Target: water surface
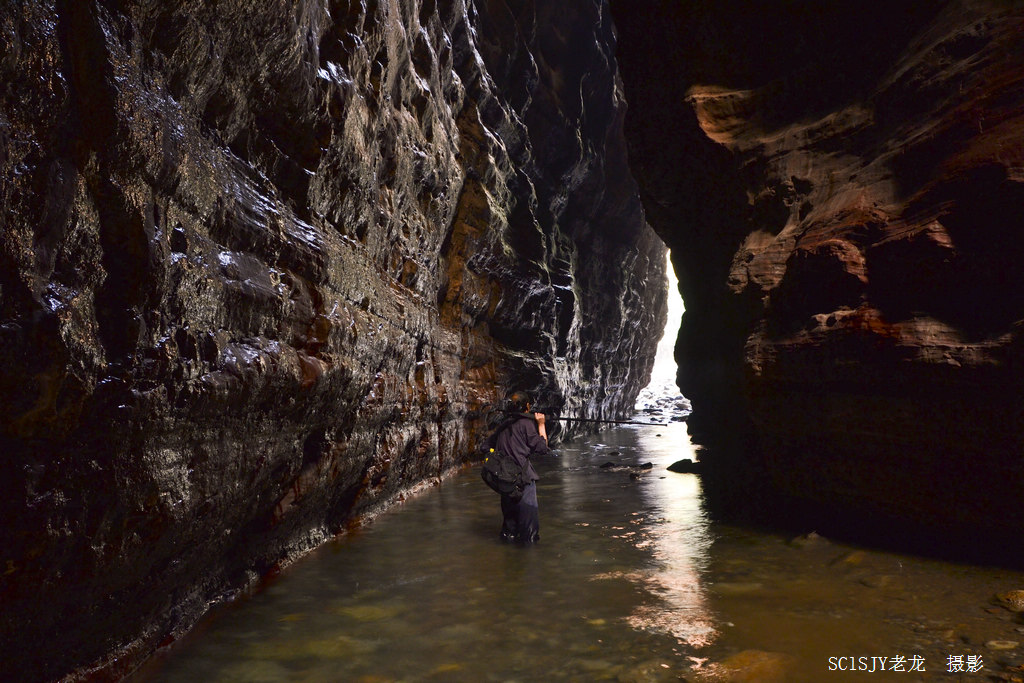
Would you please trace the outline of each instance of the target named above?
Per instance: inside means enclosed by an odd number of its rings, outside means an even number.
[[[1024,587],[1024,574],[863,550],[814,536],[790,538],[715,522],[705,511],[699,476],[667,472],[666,465],[694,454],[681,422],[662,428],[616,428],[560,446],[557,457],[540,458],[541,543],[529,548],[501,544],[498,499],[481,481],[475,467],[419,495],[298,562],[257,593],[214,611],[192,634],[155,657],[135,681],[602,681],[744,680],[757,681],[988,681],[991,675],[1021,663],[1015,643],[1024,639],[1024,627],[1013,613],[989,601],[995,593]],[[904,658],[903,671],[878,671],[882,663],[858,658],[885,657],[886,668]],[[876,668],[874,673],[837,670],[862,665]],[[908,670],[918,660],[924,672]]]

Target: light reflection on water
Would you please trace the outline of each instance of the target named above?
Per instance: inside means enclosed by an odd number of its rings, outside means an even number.
[[[635,628],[670,635],[683,644],[696,648],[707,646],[712,642],[717,632],[708,613],[702,575],[712,540],[708,521],[703,509],[700,482],[698,476],[667,473],[665,467],[684,458],[697,459],[683,423],[672,423],[662,427],[633,427],[607,432],[598,437],[599,444],[581,443],[579,458],[592,461],[590,449],[599,446],[598,453],[618,450],[621,454],[606,461],[638,466],[650,462],[654,467],[648,472],[630,472],[640,478],[632,480],[642,501],[640,509],[631,512],[628,526],[611,526],[612,536],[625,541],[650,554],[649,565],[624,575],[653,598],[654,602],[638,604],[626,621]]]
[[[1009,612],[987,609],[993,592],[1024,587],[1023,574],[970,568],[854,549],[813,538],[801,543],[714,522],[705,514],[699,477],[665,471],[667,464],[694,455],[683,425],[617,428],[567,444],[540,462],[541,543],[531,548],[500,544],[498,498],[480,482],[478,468],[466,471],[305,558],[257,594],[217,610],[192,634],[154,659],[134,681],[594,681],[729,680],[840,681],[933,680],[911,674],[840,674],[827,672],[830,655],[927,655],[931,672],[940,671],[946,654],[983,654],[991,671],[997,656],[983,649],[987,640],[1012,638],[1018,625]],[[621,466],[654,465],[650,470],[600,467],[609,461]]]

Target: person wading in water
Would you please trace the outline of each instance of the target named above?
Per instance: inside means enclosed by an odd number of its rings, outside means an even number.
[[[509,542],[532,543],[539,540],[539,512],[536,485],[539,476],[530,461],[530,455],[542,455],[549,452],[544,414],[537,412],[530,415],[531,403],[529,396],[524,392],[515,392],[508,397],[509,408],[505,418],[488,440],[487,446],[510,455],[522,467],[527,484],[520,500],[515,501],[505,495],[501,496],[501,507],[503,518],[501,534],[502,539]]]

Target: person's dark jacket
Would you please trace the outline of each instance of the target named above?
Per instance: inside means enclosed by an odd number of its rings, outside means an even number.
[[[523,413],[516,413],[509,416],[488,439],[487,446],[511,455],[524,470],[528,479],[535,480],[540,478],[529,459],[531,454],[541,455],[550,452],[546,440],[539,434],[534,416]]]

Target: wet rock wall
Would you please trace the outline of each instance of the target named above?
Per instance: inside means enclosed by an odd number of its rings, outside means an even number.
[[[1023,284],[1019,269],[1024,209],[1024,59],[1021,3],[976,1],[924,2],[909,0],[892,3],[667,2],[611,3],[619,34],[619,62],[630,107],[627,123],[631,159],[652,224],[671,248],[687,309],[677,347],[682,392],[694,402],[690,431],[707,444],[721,444],[740,434],[744,452],[763,456],[754,486],[776,489],[801,502],[804,525],[815,526],[831,515],[851,529],[898,530],[900,545],[930,536],[933,549],[969,551],[986,544],[998,561],[1024,560],[1007,542],[1024,524],[1019,499],[1024,423],[1021,419]]]
[[[211,601],[224,598],[410,489],[470,460],[489,409],[508,388],[527,388],[549,405],[592,417],[621,415],[647,380],[665,310],[664,246],[647,226],[625,158],[622,100],[610,18],[600,2],[285,1],[19,0],[0,8],[0,549],[0,670],[20,680],[118,676],[194,622]]]

